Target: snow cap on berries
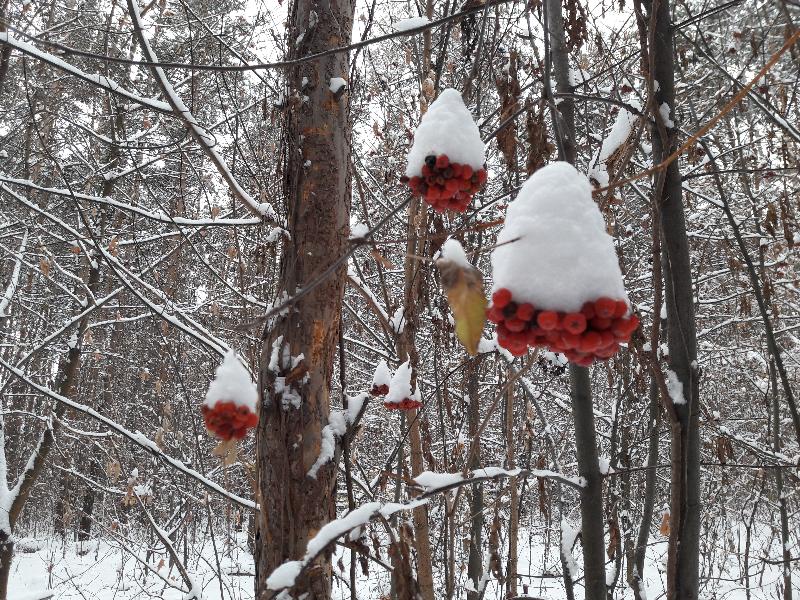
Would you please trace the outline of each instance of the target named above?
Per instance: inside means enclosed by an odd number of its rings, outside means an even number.
[[[628,301],[612,238],[607,232],[604,220],[592,197],[592,189],[588,178],[567,162],[553,162],[537,171],[526,181],[515,200],[509,205],[504,225],[491,256],[494,290],[508,289],[516,302],[527,302],[542,310],[577,312],[586,302],[605,297]]]
[[[232,402],[237,406],[245,407],[255,414],[258,396],[256,387],[248,371],[237,357],[235,352],[231,350],[225,356],[222,362],[216,370],[214,379],[210,384],[203,405],[213,409],[218,402]]]
[[[384,386],[384,385],[388,387],[391,381],[392,375],[390,370],[385,360],[381,360],[378,364],[375,371],[372,383],[373,388]]]
[[[449,162],[469,165],[476,170],[482,168],[485,162],[485,146],[471,114],[464,104],[460,93],[454,89],[449,88],[442,91],[438,97],[427,110],[415,132],[413,144],[409,152],[406,177],[420,176],[426,157],[445,155],[449,158]]]
[[[389,404],[394,403],[399,403],[406,399],[416,399],[411,388],[411,380],[412,370],[409,359],[397,368],[393,376],[389,385],[389,391],[384,400],[384,402]]]

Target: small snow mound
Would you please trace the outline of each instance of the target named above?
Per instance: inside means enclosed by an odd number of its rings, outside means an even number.
[[[231,350],[225,356],[223,361],[215,372],[215,378],[210,384],[203,404],[211,409],[219,402],[232,402],[236,405],[248,408],[251,412],[255,413],[258,395],[255,384],[251,380],[250,374],[237,357],[235,352]]]
[[[392,375],[388,365],[385,360],[381,360],[377,366],[374,375],[372,383],[373,388],[382,386],[384,385],[389,386],[392,379]]]
[[[418,28],[429,24],[430,20],[425,16],[417,16],[401,20],[394,24],[394,30],[397,32],[403,32]]]
[[[467,269],[471,269],[473,268],[467,257],[462,245],[456,239],[448,238],[445,242],[441,250],[439,258],[442,260],[448,261],[454,263],[460,267]]]
[[[329,90],[334,94],[336,94],[342,90],[347,84],[346,80],[340,77],[334,77],[330,79]]]
[[[604,220],[591,195],[592,189],[587,177],[565,162],[554,162],[537,171],[524,184],[517,197],[508,207],[504,228],[499,235],[491,258],[495,291],[506,287],[515,299],[532,303],[537,309],[571,312],[580,310],[584,303],[603,297],[628,300],[612,239],[606,231]]]
[[[415,399],[415,395],[412,392],[411,382],[412,370],[409,359],[399,366],[392,378],[389,385],[389,391],[385,398],[384,402],[390,404],[395,403],[399,403],[406,399]]]
[[[364,222],[359,222],[355,224],[351,224],[350,231],[350,240],[361,239],[366,238],[369,232],[369,228]]]
[[[467,164],[476,170],[482,168],[485,162],[485,146],[471,114],[464,104],[460,93],[454,89],[449,88],[442,91],[438,98],[430,105],[415,132],[413,144],[409,152],[406,177],[420,176],[427,156],[447,155],[451,163]]]

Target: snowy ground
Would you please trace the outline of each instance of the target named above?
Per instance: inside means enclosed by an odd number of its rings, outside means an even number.
[[[11,572],[10,600],[70,599],[93,600],[125,600],[157,598],[165,600],[181,600],[186,593],[171,587],[160,577],[147,569],[116,542],[62,543],[60,539],[22,539]],[[253,560],[246,547],[244,534],[239,534],[234,544],[216,543],[216,552],[210,539],[204,541],[196,554],[189,553],[189,569],[202,589],[205,600],[249,600],[253,598]],[[520,538],[519,573],[526,575],[521,581],[527,585],[527,591],[520,585],[519,592],[549,600],[560,600],[565,598],[560,578],[550,576],[561,571],[552,547],[548,556],[543,558],[543,549],[536,538],[530,543],[525,533]],[[705,600],[744,600],[746,595],[739,577],[739,565],[736,552],[730,552],[725,560],[716,558],[712,571],[716,581],[707,583],[701,597]],[[756,600],[778,599],[779,570],[776,566],[763,563],[755,555],[751,560],[751,599]],[[651,541],[645,575],[649,600],[663,598],[663,563],[667,544],[660,539]],[[384,570],[372,563],[369,577],[363,577],[359,568],[358,597],[367,600],[378,599],[389,595],[389,578]],[[149,557],[145,556],[146,548],[138,546],[138,555],[172,585],[183,587],[182,579],[174,568],[170,569],[162,547],[156,544],[156,551]],[[348,573],[349,550],[334,557],[334,599],[349,600]],[[501,598],[496,581],[490,579],[484,598],[492,600]],[[633,597],[629,589],[618,588],[617,598],[626,600]],[[464,598],[466,579],[464,572],[460,576],[460,597]],[[800,578],[795,574],[795,590]],[[578,597],[583,595],[578,583]]]

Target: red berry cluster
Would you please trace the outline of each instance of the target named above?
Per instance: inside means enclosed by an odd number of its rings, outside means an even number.
[[[626,301],[604,298],[585,303],[579,312],[566,313],[547,310],[536,310],[532,304],[514,302],[510,291],[504,287],[493,293],[491,306],[487,310],[487,318],[497,324],[498,343],[516,356],[524,354],[529,346],[548,347],[551,351],[563,353],[570,361],[581,366],[590,366],[595,359],[607,360],[618,351],[620,342],[627,342],[640,323],[635,313],[627,317],[628,307]]]
[[[217,402],[212,408],[204,404],[201,408],[206,428],[222,440],[243,439],[248,433],[249,429],[256,427],[258,423],[258,416],[245,406],[240,406],[230,401],[225,402]]]
[[[479,190],[487,179],[487,173],[485,167],[475,170],[469,165],[450,162],[447,155],[443,154],[438,156],[430,155],[425,158],[425,163],[422,168],[422,175],[409,178],[404,177],[400,180],[408,184],[414,196],[420,196],[438,212],[449,210],[457,212],[464,212],[471,201],[473,194]]]
[[[404,410],[409,410],[418,408],[422,406],[421,402],[414,399],[406,398],[399,402],[384,402],[383,405],[388,410],[395,410],[399,409]],[[385,396],[389,391],[389,386],[385,384],[380,385],[374,385],[370,391],[371,396]]]
[[[389,391],[389,387],[386,383],[381,385],[373,385],[369,393],[373,396],[385,396]]]
[[[419,408],[423,405],[420,401],[413,399],[407,398],[399,402],[384,402],[384,407],[388,410],[395,410],[399,409],[404,410],[410,410]]]

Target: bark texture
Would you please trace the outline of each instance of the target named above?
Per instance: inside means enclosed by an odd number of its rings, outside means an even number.
[[[662,239],[663,270],[665,282],[666,325],[670,367],[682,384],[685,403],[675,403],[671,432],[671,499],[670,504],[671,524],[668,561],[668,599],[698,599],[699,579],[699,541],[701,518],[700,483],[699,382],[698,383],[695,317],[689,250],[678,161],[673,161],[664,171],[656,176],[656,188],[661,194],[655,198],[659,210]],[[672,153],[676,146],[675,130],[659,117],[659,109],[666,103],[674,120],[675,92],[673,33],[669,0],[660,0],[648,6],[651,17],[649,28],[649,75],[660,85],[654,86],[652,111],[656,118],[653,134],[653,159],[656,164]]]
[[[256,597],[267,598],[266,579],[283,562],[303,557],[308,540],[326,523],[335,518],[336,467],[333,460],[322,466],[314,478],[308,472],[319,456],[323,429],[328,423],[331,378],[335,359],[346,270],[344,265],[265,328],[259,376],[260,416],[257,438],[258,499],[260,506],[256,544]],[[285,174],[284,187],[290,236],[282,257],[281,274],[285,292],[292,295],[310,283],[347,249],[350,199],[349,155],[350,149],[349,96],[345,88],[334,94],[330,89],[330,78],[348,76],[348,53],[341,53],[299,65],[287,73],[289,88],[285,142]],[[291,30],[287,38],[294,41],[287,57],[298,58],[350,42],[354,4],[347,0],[322,1],[296,0],[290,8]],[[330,597],[331,564],[328,555],[320,557],[299,579],[293,594],[307,593],[306,599]]]

